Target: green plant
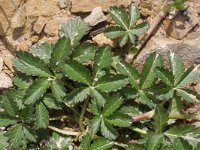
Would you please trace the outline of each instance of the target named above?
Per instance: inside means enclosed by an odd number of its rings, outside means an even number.
[[[120,39],[119,46],[122,47],[126,45],[127,43],[131,43],[133,45],[137,44],[135,43],[138,36],[144,33],[145,33],[148,28],[148,27],[147,23],[143,22],[139,24],[136,24],[138,19],[140,18],[140,13],[137,7],[130,5],[129,10],[127,13],[126,10],[120,7],[115,7],[117,6],[110,7],[110,9],[108,11],[111,16],[115,22],[116,24],[115,26],[111,26],[106,29],[106,34],[109,38],[114,39],[118,38]]]
[[[162,57],[160,55],[153,53],[148,57],[140,73],[130,64],[122,60],[119,56],[115,56],[111,49],[106,46],[100,47],[88,42],[84,42],[80,41],[85,34],[89,31],[89,26],[79,18],[76,18],[65,25],[60,33],[60,38],[55,45],[46,43],[32,47],[30,52],[17,52],[16,58],[13,64],[18,71],[16,75],[13,79],[14,86],[9,90],[5,91],[1,98],[0,126],[2,127],[0,133],[0,149],[78,149],[87,150],[126,149],[130,150],[135,149],[139,149],[156,150],[161,149],[165,150],[170,149],[190,149],[197,150],[200,144],[200,129],[191,125],[183,124],[180,119],[196,119],[195,116],[187,115],[183,113],[184,104],[197,102],[196,93],[184,87],[198,79],[197,66],[189,68],[186,72],[182,61],[175,53],[171,53],[169,57],[171,69],[164,68]],[[113,9],[120,10],[114,6],[110,11]],[[130,9],[136,9],[133,5]],[[120,19],[120,12],[118,16]]]

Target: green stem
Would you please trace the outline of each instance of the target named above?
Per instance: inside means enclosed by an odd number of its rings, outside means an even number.
[[[58,128],[52,126],[48,126],[48,128],[54,131],[65,135],[78,136],[82,133],[80,132],[76,132],[72,131],[62,130]]]
[[[84,115],[86,111],[88,103],[89,103],[89,102],[88,98],[84,103],[82,108],[79,121],[79,125],[81,132],[84,132],[85,131],[84,126],[83,119],[84,121]]]

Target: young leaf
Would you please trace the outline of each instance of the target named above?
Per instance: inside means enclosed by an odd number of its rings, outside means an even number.
[[[88,97],[90,90],[89,88],[81,87],[82,88],[78,88],[74,90],[70,93],[67,95],[65,99],[66,99],[66,103],[71,104],[75,104],[83,101]]]
[[[168,114],[163,107],[158,106],[156,109],[155,113],[154,120],[155,127],[158,132],[162,132],[164,127],[167,125],[168,118]]]
[[[140,80],[140,86],[142,89],[149,88],[152,84],[155,79],[156,75],[155,72],[155,68],[162,65],[162,60],[160,56],[160,55],[153,53],[151,54],[150,54],[146,61],[142,70],[142,72]]]
[[[89,61],[94,59],[94,52],[96,49],[97,48],[93,45],[89,43],[84,43],[82,44],[74,50],[73,55],[73,59],[79,62],[80,63],[87,63]]]
[[[80,43],[79,42],[81,39],[89,30],[90,29],[88,24],[83,21],[82,21],[80,17],[76,17],[76,18],[70,21],[65,25],[62,28],[60,33],[59,33],[61,37],[64,36],[69,37],[69,38],[71,41],[71,45],[75,47],[76,46]]]
[[[112,17],[115,22],[124,29],[127,30],[128,30],[129,24],[128,15],[126,11],[124,10],[126,9],[115,7],[117,6],[112,6],[114,7],[110,7],[108,11],[108,12]]]
[[[99,139],[95,140],[93,144],[91,144],[90,150],[106,150],[110,149],[113,145],[114,143],[113,142],[108,140],[104,138],[97,138]]]
[[[150,134],[148,137],[146,144],[146,146],[148,149],[149,150],[159,150],[161,144],[163,139],[163,134]]]
[[[70,45],[70,40],[68,38],[64,37],[60,39],[59,39],[54,48],[52,53],[50,63],[51,61],[51,66],[53,67],[57,66],[67,58],[71,51],[70,50],[71,46]]]
[[[90,85],[91,81],[90,73],[88,69],[83,66],[75,61],[69,60],[71,61],[67,61],[64,65],[60,66],[60,67],[65,74],[68,78],[74,81],[76,81],[80,83],[87,84],[85,85]]]
[[[110,100],[109,98],[105,104],[105,106],[103,110],[103,116],[107,117],[111,115],[121,106],[123,102],[123,98],[116,96],[111,97]]]
[[[17,57],[14,62],[13,64],[16,68],[19,71],[26,74],[27,75],[37,76],[44,77],[48,77],[52,76],[52,75],[48,68],[44,63],[44,62],[37,57],[32,56],[32,55],[27,52],[17,52]]]
[[[99,80],[96,84],[96,87],[95,88],[100,90],[106,92],[116,91],[124,87],[129,83],[127,78],[123,76],[117,75],[113,77],[109,77],[105,76]]]
[[[25,99],[25,104],[29,105],[30,104],[34,104],[38,99],[42,97],[48,88],[49,86],[49,82],[47,78],[40,78],[36,80],[29,88],[26,92]]]
[[[36,126],[39,128],[47,128],[47,127],[49,123],[49,114],[47,109],[43,103],[41,102],[39,103],[37,103],[36,106]]]
[[[65,95],[65,90],[66,90],[62,82],[58,80],[53,80],[53,83],[52,81],[50,88],[51,86],[52,92],[54,96],[58,102],[62,102],[64,97],[66,94]]]
[[[48,64],[51,58],[51,54],[53,50],[53,46],[51,44],[47,43],[41,43],[43,44],[38,44],[35,46],[31,47],[30,51],[33,55],[38,57],[46,63],[44,64]]]
[[[101,124],[101,132],[103,136],[109,139],[116,139],[116,138],[118,135],[117,131],[110,125],[106,122],[105,123],[104,119],[102,119]]]
[[[170,55],[170,63],[173,75],[174,75],[174,85],[178,85],[176,84],[179,83],[181,78],[183,75],[185,70],[183,62],[180,57],[179,57],[173,52],[171,52]]]

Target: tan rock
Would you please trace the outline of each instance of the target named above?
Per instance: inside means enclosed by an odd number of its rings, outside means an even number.
[[[28,0],[25,5],[26,9],[26,11],[27,17],[32,18],[38,17],[39,16],[43,16],[47,17],[55,15],[59,10],[59,8],[57,6],[57,0]]]
[[[0,57],[0,74],[3,68],[3,59],[4,58]]]
[[[112,47],[113,47],[117,44],[113,43],[115,42],[106,37],[104,33],[101,33],[97,35],[92,38],[93,41],[97,43],[97,44],[101,46],[104,45],[108,45]]]
[[[175,17],[170,20],[171,19],[166,19],[164,22],[164,26],[167,34],[172,37],[179,40],[182,39],[198,24],[199,20],[198,14],[196,9],[194,9],[193,4],[193,2],[189,2],[188,4],[189,6],[187,10],[187,14],[178,13]]]
[[[69,7],[70,3],[70,0],[58,0],[58,4],[61,9],[63,9]]]
[[[6,74],[3,72],[1,72],[0,75],[0,90],[5,89],[12,87],[12,81],[10,77]]]
[[[22,6],[18,9],[17,10],[11,20],[11,25],[13,29],[18,28],[24,27],[25,26],[26,18],[25,14],[25,10],[24,6]]]
[[[14,59],[14,56],[8,51],[4,51],[2,55],[2,56],[4,63],[11,72],[14,72],[14,69],[12,63]]]
[[[17,50],[20,51],[28,51],[32,44],[31,41],[24,41],[18,45]]]
[[[39,41],[39,37],[37,36],[32,36],[31,39],[31,41],[33,44]]]
[[[89,23],[90,26],[94,26],[101,22],[106,21],[107,18],[106,17],[103,12],[101,7],[97,7],[93,9],[92,10],[91,14],[84,19],[85,22]]]
[[[38,34],[40,34],[42,31],[47,22],[47,19],[43,17],[39,17],[37,21],[34,23],[33,27],[33,31],[34,31]]]
[[[103,11],[107,11],[110,6],[119,6],[123,4],[124,0],[72,0],[72,5],[71,12],[75,13],[78,12],[89,12],[94,8],[99,6],[101,7]]]
[[[45,27],[44,31],[47,35],[48,36],[54,36],[58,35],[58,24],[53,20],[52,20],[48,22]]]

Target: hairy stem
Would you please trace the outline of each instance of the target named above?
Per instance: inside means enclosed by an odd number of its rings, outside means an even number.
[[[81,132],[84,132],[85,131],[84,126],[83,119],[84,121],[84,115],[86,111],[89,100],[87,99],[84,103],[82,108],[79,121],[79,125]]]
[[[123,143],[114,142],[114,146],[115,145],[119,147],[126,148],[124,149],[128,148],[128,145],[127,145]]]
[[[62,130],[58,128],[52,126],[48,126],[48,128],[56,132],[66,135],[77,136],[81,134],[81,132],[76,132],[72,131]]]
[[[139,128],[133,127],[129,127],[129,129],[136,132],[140,134],[147,134],[147,131],[143,130]]]

